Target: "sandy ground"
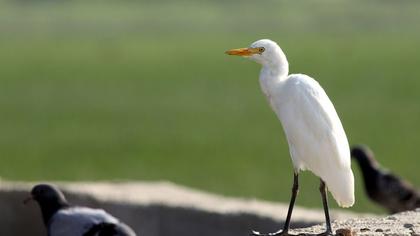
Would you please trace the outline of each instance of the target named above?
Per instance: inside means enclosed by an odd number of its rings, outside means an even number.
[[[337,235],[350,236],[360,235],[361,236],[378,236],[382,235],[391,236],[420,236],[420,208],[415,211],[405,212],[381,218],[357,218],[340,221],[334,221],[333,226]],[[312,227],[296,230],[292,230],[291,233],[299,235],[312,235],[321,233],[325,231],[325,225],[317,225]]]

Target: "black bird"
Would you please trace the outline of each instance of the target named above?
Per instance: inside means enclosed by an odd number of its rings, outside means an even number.
[[[352,148],[351,153],[352,157],[357,161],[361,170],[363,177],[365,186],[365,190],[370,199],[385,208],[391,213],[395,213],[409,210],[413,210],[420,207],[420,192],[411,185],[411,184],[390,172],[382,168],[381,167],[374,157],[374,153],[366,146],[356,146]]]
[[[95,209],[84,207],[74,206],[70,206],[62,192],[57,187],[46,184],[35,185],[32,189],[30,197],[23,202],[27,203],[31,200],[38,202],[42,213],[43,221],[46,227],[49,236],[136,236],[133,230],[128,226],[121,222],[116,218],[101,209]]]

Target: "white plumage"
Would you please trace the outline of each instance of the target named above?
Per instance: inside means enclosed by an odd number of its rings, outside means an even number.
[[[323,89],[315,80],[305,74],[288,74],[289,66],[285,55],[279,46],[273,41],[265,39],[254,42],[250,47],[230,50],[226,52],[227,54],[247,57],[261,64],[262,66],[259,79],[261,88],[272,108],[281,122],[287,138],[289,149],[295,172],[295,178],[294,191],[284,231],[288,231],[288,225],[295,198],[297,194],[297,176],[300,170],[309,170],[321,178],[339,205],[343,207],[351,207],[354,203],[354,179],[351,167],[349,145],[344,129],[332,103]],[[327,231],[331,231],[328,213],[328,207],[325,201],[327,224]],[[322,189],[325,185],[321,184],[321,195]],[[270,235],[276,235],[280,232]]]
[[[354,185],[353,174],[350,165],[350,152],[348,142],[343,128],[339,118],[330,100],[320,85],[314,80],[308,76],[300,74],[292,74],[285,79],[278,83],[277,91],[269,97],[273,109],[282,123],[288,142],[293,165],[296,171],[305,170],[309,170],[325,181],[328,188],[339,205],[343,207],[349,207],[353,205],[354,201]],[[267,80],[263,76],[260,80]]]

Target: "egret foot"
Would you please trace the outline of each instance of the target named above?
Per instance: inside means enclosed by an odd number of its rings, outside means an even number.
[[[294,173],[294,177],[293,184],[291,200],[290,201],[287,215],[286,220],[283,227],[283,230],[278,230],[277,232],[271,233],[261,233],[257,231],[252,230],[251,235],[254,236],[293,236],[293,234],[289,234],[288,232],[290,224],[290,221],[294,205],[298,192],[299,185],[298,182],[298,173]]]
[[[252,229],[251,235],[256,236],[292,236],[292,234],[290,234],[287,232],[285,232],[281,230],[278,231],[273,233],[261,233],[257,231],[253,230]]]

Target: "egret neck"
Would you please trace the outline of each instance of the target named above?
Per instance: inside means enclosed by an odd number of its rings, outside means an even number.
[[[276,92],[280,83],[286,80],[288,76],[289,69],[289,65],[286,57],[284,53],[280,50],[273,52],[273,57],[269,59],[257,60],[258,63],[262,64],[262,68],[260,72],[259,80],[261,88],[264,94],[270,99],[272,93],[273,95],[275,90]]]

